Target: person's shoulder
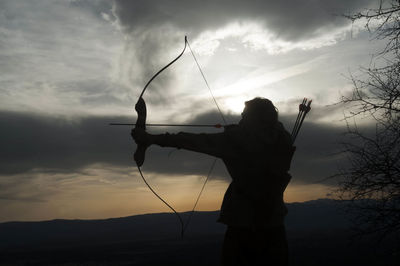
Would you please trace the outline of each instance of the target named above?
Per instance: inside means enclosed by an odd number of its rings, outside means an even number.
[[[281,122],[278,121],[274,126],[274,128],[273,126],[274,130],[280,133],[286,134],[290,134],[289,133]]]
[[[279,121],[276,125],[276,130],[280,133],[278,133],[281,137],[282,138],[287,142],[289,143],[289,142],[291,143],[292,142],[291,135],[285,128],[283,124],[280,122]]]

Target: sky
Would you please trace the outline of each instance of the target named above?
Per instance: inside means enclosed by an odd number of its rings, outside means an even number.
[[[88,0],[1,0],[0,6],[0,222],[57,219],[92,219],[127,216],[137,214],[170,211],[146,187],[139,175],[132,157],[136,147],[130,136],[130,127],[108,126],[110,122],[133,123],[136,119],[134,104],[149,78],[182,51],[186,36],[216,99],[228,123],[237,123],[245,101],[258,96],[271,99],[279,110],[280,119],[288,131],[292,129],[301,100],[305,97],[313,100],[312,108],[296,141],[297,150],[291,168],[292,180],[285,193],[286,202],[298,202],[335,196],[336,180],[327,178],[346,165],[346,159],[339,153],[346,126],[343,117],[349,109],[337,103],[342,95],[348,95],[353,87],[349,76],[363,77],[358,67],[371,65],[373,56],[385,45],[381,41],[373,40],[361,21],[354,23],[342,16],[377,6],[377,0],[299,0],[205,1],[151,0],[124,1]],[[186,51],[182,57],[152,82],[145,94],[149,123],[221,123],[220,115],[190,52]],[[152,147],[147,152],[143,170],[145,176],[156,191],[179,211],[191,210],[213,160],[210,156],[180,150]],[[230,177],[219,160],[196,210],[219,210]],[[153,128],[148,131],[154,133],[186,131],[199,133],[199,129],[175,128]],[[372,125],[362,119],[357,121],[367,131]],[[217,129],[208,129],[204,132],[222,132]]]

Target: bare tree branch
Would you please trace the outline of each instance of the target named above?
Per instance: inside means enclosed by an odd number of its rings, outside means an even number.
[[[347,125],[347,141],[342,143],[343,153],[347,156],[349,166],[339,171],[335,176],[339,181],[339,187],[336,194],[342,199],[352,202],[350,210],[355,216],[354,224],[359,235],[378,234],[382,239],[391,234],[400,234],[400,45],[400,0],[385,1],[381,0],[377,8],[345,16],[353,21],[364,19],[367,20],[365,26],[374,39],[387,41],[386,47],[375,56],[381,60],[383,56],[390,57],[390,60],[386,58],[384,67],[360,68],[364,78],[357,78],[350,74],[353,87],[352,95],[342,96],[340,102],[346,104],[349,115],[345,117]],[[375,119],[376,128],[374,132],[367,132],[358,128],[356,122],[350,126],[349,119],[355,119],[360,116],[367,116]]]

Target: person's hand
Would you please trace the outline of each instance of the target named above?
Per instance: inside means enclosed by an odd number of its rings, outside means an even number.
[[[145,100],[144,102],[143,98],[139,98],[139,99],[135,106],[135,110],[137,111],[138,115],[139,116],[143,116],[145,117],[147,112],[146,107]]]
[[[133,130],[132,128],[131,135],[132,137],[137,144],[141,144],[146,146],[150,146],[152,144],[150,135],[142,128],[134,128]]]

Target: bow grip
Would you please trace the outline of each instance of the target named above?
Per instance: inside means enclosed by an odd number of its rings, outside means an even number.
[[[135,106],[135,109],[137,113],[138,117],[137,119],[135,128],[141,128],[146,131],[146,121],[147,113],[146,106],[145,102],[141,96]],[[138,167],[140,167],[143,165],[145,158],[145,153],[148,146],[148,145],[141,143],[137,143],[137,148],[134,154],[134,159]]]

